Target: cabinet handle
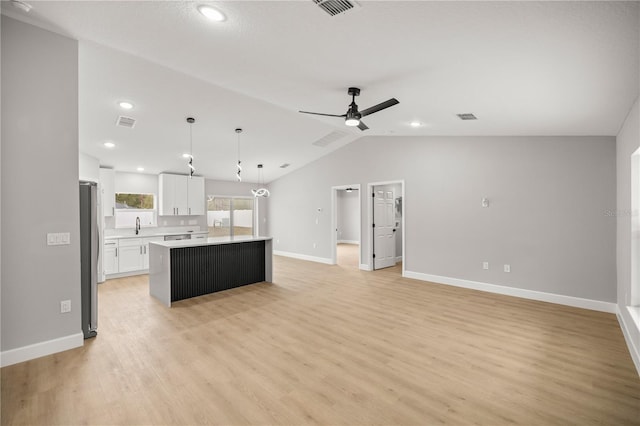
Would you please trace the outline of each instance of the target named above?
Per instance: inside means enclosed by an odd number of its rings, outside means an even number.
[[[144,254],[148,253],[147,252],[147,246],[144,246]]]
[[[115,216],[115,207],[112,207],[112,216]]]
[[[191,208],[189,208],[189,215],[191,215]]]
[[[119,256],[118,255],[118,248],[116,248],[115,251],[115,257]]]
[[[143,249],[141,245],[140,247],[140,253],[142,256],[143,253]]]

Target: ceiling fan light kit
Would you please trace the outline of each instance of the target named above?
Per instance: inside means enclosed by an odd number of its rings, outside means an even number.
[[[375,113],[400,103],[397,99],[393,98],[379,104],[373,106],[362,111],[358,111],[358,106],[355,102],[355,97],[360,95],[360,89],[355,87],[350,87],[348,90],[348,94],[352,97],[352,101],[346,113],[341,115],[320,113],[305,111],[298,111],[301,113],[316,115],[345,118],[345,125],[352,127],[357,127],[363,131],[370,128],[360,120],[363,117]]]

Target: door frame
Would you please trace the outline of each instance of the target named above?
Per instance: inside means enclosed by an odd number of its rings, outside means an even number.
[[[358,210],[357,214],[358,218],[358,228],[359,256],[358,260],[359,268],[362,269],[362,216],[361,212],[362,208],[362,190],[360,184],[353,184],[349,185],[332,186],[331,191],[331,264],[333,265],[337,264],[337,205],[337,191],[349,188],[358,189]]]
[[[368,194],[373,194],[374,187],[376,186],[400,184],[401,188],[402,204],[402,218],[401,222],[402,226],[402,264],[402,276],[405,277],[406,265],[406,228],[405,224],[406,212],[405,182],[404,179],[395,180],[376,182],[371,182],[367,184],[367,197],[369,198],[368,207],[367,226],[369,237],[369,242],[367,258],[368,260],[368,271],[374,271],[374,265],[373,252],[374,248],[373,225],[373,214],[374,204],[373,197]]]

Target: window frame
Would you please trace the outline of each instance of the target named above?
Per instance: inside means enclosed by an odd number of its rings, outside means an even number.
[[[152,224],[146,224],[145,221],[141,221],[141,228],[153,228],[158,227],[158,197],[156,193],[136,192],[116,192],[114,195],[114,228],[119,229],[131,229],[135,228],[135,224],[132,226],[128,224],[124,226],[118,224],[118,214],[123,212],[148,213],[152,213]],[[153,209],[148,209],[128,208],[126,209],[118,208],[118,203],[116,198],[120,194],[126,194],[151,195],[153,198]]]

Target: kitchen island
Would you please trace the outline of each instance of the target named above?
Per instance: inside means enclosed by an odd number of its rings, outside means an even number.
[[[240,237],[212,237],[205,239],[153,242],[149,244],[149,286],[151,295],[170,307],[172,302],[259,282],[272,282],[272,237]]]

